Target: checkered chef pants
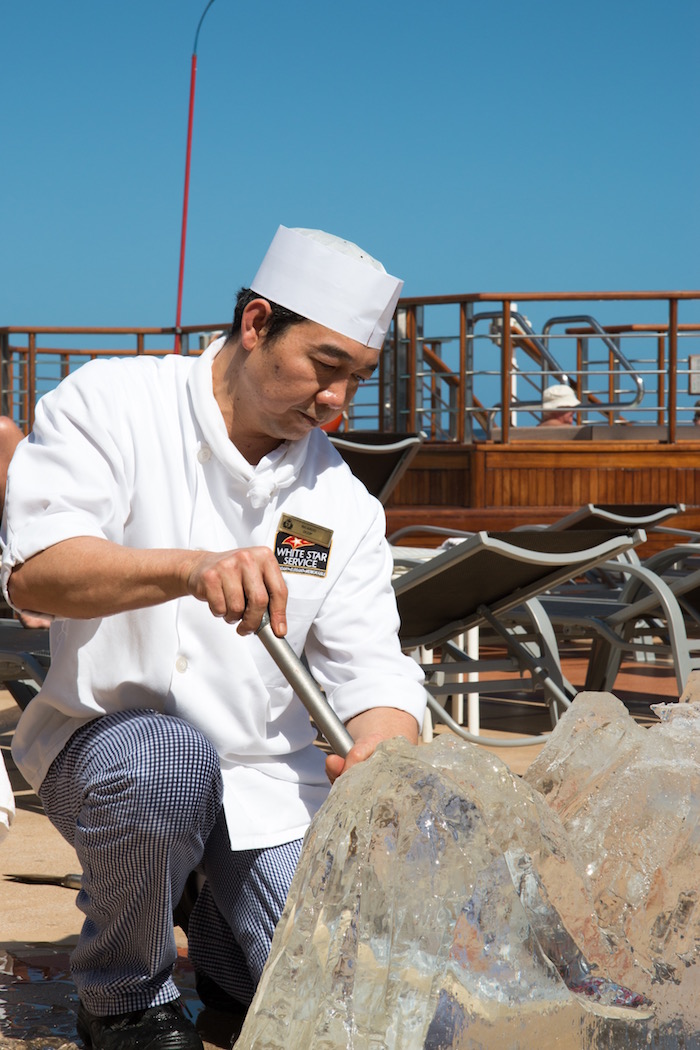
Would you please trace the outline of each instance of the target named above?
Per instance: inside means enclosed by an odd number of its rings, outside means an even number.
[[[265,850],[231,851],[221,803],[222,789],[218,755],[199,730],[182,720],[143,709],[99,717],[79,729],[52,763],[39,793],[49,819],[75,848],[83,870],[83,885],[76,902],[86,916],[77,946],[71,957],[71,971],[81,1000],[90,1012],[100,1015],[130,1012],[175,999],[179,993],[170,977],[176,954],[172,917],[173,904],[180,899],[188,874],[198,866],[207,878],[189,920],[188,949],[192,963],[243,1004],[251,1000],[268,954],[274,929],[283,908],[301,848],[301,840]]]

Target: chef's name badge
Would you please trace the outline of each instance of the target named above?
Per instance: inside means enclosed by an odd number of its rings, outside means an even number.
[[[327,571],[333,532],[329,529],[290,515],[283,514],[279,523],[274,548],[277,561],[282,572],[299,573],[323,578]]]

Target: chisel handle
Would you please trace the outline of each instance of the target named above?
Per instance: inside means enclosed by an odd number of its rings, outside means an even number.
[[[306,708],[316,725],[335,752],[342,757],[346,756],[354,742],[347,729],[329,704],[325,696],[305,666],[284,637],[280,638],[275,635],[272,629],[268,612],[265,612],[260,625],[256,633],[284,676]]]

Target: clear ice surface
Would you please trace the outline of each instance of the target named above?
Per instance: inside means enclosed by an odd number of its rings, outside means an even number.
[[[697,906],[700,842],[700,704],[673,704],[659,707],[660,723],[648,729],[637,725],[613,695],[588,693],[578,696],[523,779],[485,750],[446,734],[416,748],[399,739],[382,745],[372,759],[339,778],[311,826],[262,979],[235,1050],[513,1050],[556,1047],[565,1050],[697,1050],[700,1046],[700,910]],[[645,994],[653,1008],[620,1009],[572,990],[591,973]]]

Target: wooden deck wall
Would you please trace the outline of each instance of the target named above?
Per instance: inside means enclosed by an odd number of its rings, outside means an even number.
[[[518,525],[550,522],[587,503],[619,504],[684,503],[687,511],[672,522],[680,527],[700,530],[700,440],[669,445],[639,441],[564,442],[560,445],[550,440],[545,443],[525,442],[507,445],[485,442],[467,446],[429,445],[422,448],[387,505],[388,534],[408,525],[429,524],[461,529],[508,529]],[[654,539],[653,546],[663,545],[663,540]]]

